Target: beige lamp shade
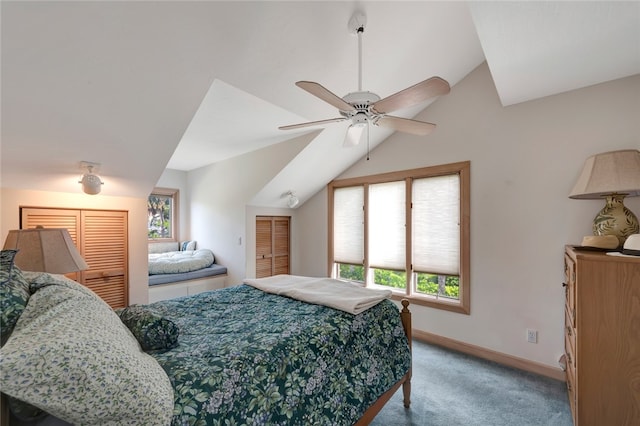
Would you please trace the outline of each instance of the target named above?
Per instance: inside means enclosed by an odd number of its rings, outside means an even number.
[[[640,196],[640,150],[622,150],[602,153],[587,158],[581,173],[569,196],[574,199],[598,199],[611,194],[624,194],[628,196]]]
[[[5,250],[18,250],[14,262],[21,270],[64,274],[89,269],[89,267],[76,248],[67,229],[61,228],[37,228],[22,230],[10,230],[3,246]]]

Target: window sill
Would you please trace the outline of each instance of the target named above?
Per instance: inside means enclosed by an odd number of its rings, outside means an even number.
[[[462,305],[460,301],[450,302],[431,298],[416,296],[411,296],[401,293],[393,292],[391,298],[392,300],[399,301],[405,299],[409,300],[411,304],[429,307],[431,308],[444,310],[457,313],[468,315],[470,314],[470,309]]]

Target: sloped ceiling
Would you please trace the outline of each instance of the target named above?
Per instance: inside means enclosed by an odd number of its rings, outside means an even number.
[[[217,1],[67,2],[5,2],[1,3],[2,71],[1,183],[3,187],[79,192],[80,160],[100,163],[99,172],[105,181],[103,195],[146,197],[166,167],[187,171],[311,132],[318,133],[307,146],[275,179],[254,197],[253,204],[280,207],[283,193],[292,188],[303,201],[367,153],[363,144],[353,149],[341,148],[346,124],[338,123],[324,128],[285,132],[276,129],[280,125],[336,117],[335,109],[293,85],[298,80],[317,81],[340,96],[358,89],[357,38],[348,31],[347,22],[356,9],[365,13],[367,21],[363,42],[363,88],[384,97],[437,74],[454,85],[486,59],[504,106],[626,76],[640,73],[640,2],[340,2],[221,2]],[[391,133],[373,127],[370,142],[373,148]],[[411,117],[428,106],[427,102],[394,115]],[[428,137],[414,137],[416,143],[428,143]]]
[[[470,4],[473,20],[502,103],[506,106],[637,74],[640,70],[640,2],[578,2],[517,1],[513,2],[474,2]]]

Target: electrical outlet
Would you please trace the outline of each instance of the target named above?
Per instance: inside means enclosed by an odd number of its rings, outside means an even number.
[[[529,329],[527,329],[527,341],[530,343],[537,343],[537,330]]]

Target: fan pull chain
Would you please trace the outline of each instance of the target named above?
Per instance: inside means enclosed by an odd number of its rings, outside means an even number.
[[[370,147],[370,141],[369,137],[370,131],[370,123],[367,119],[367,155],[366,160],[369,161]]]

